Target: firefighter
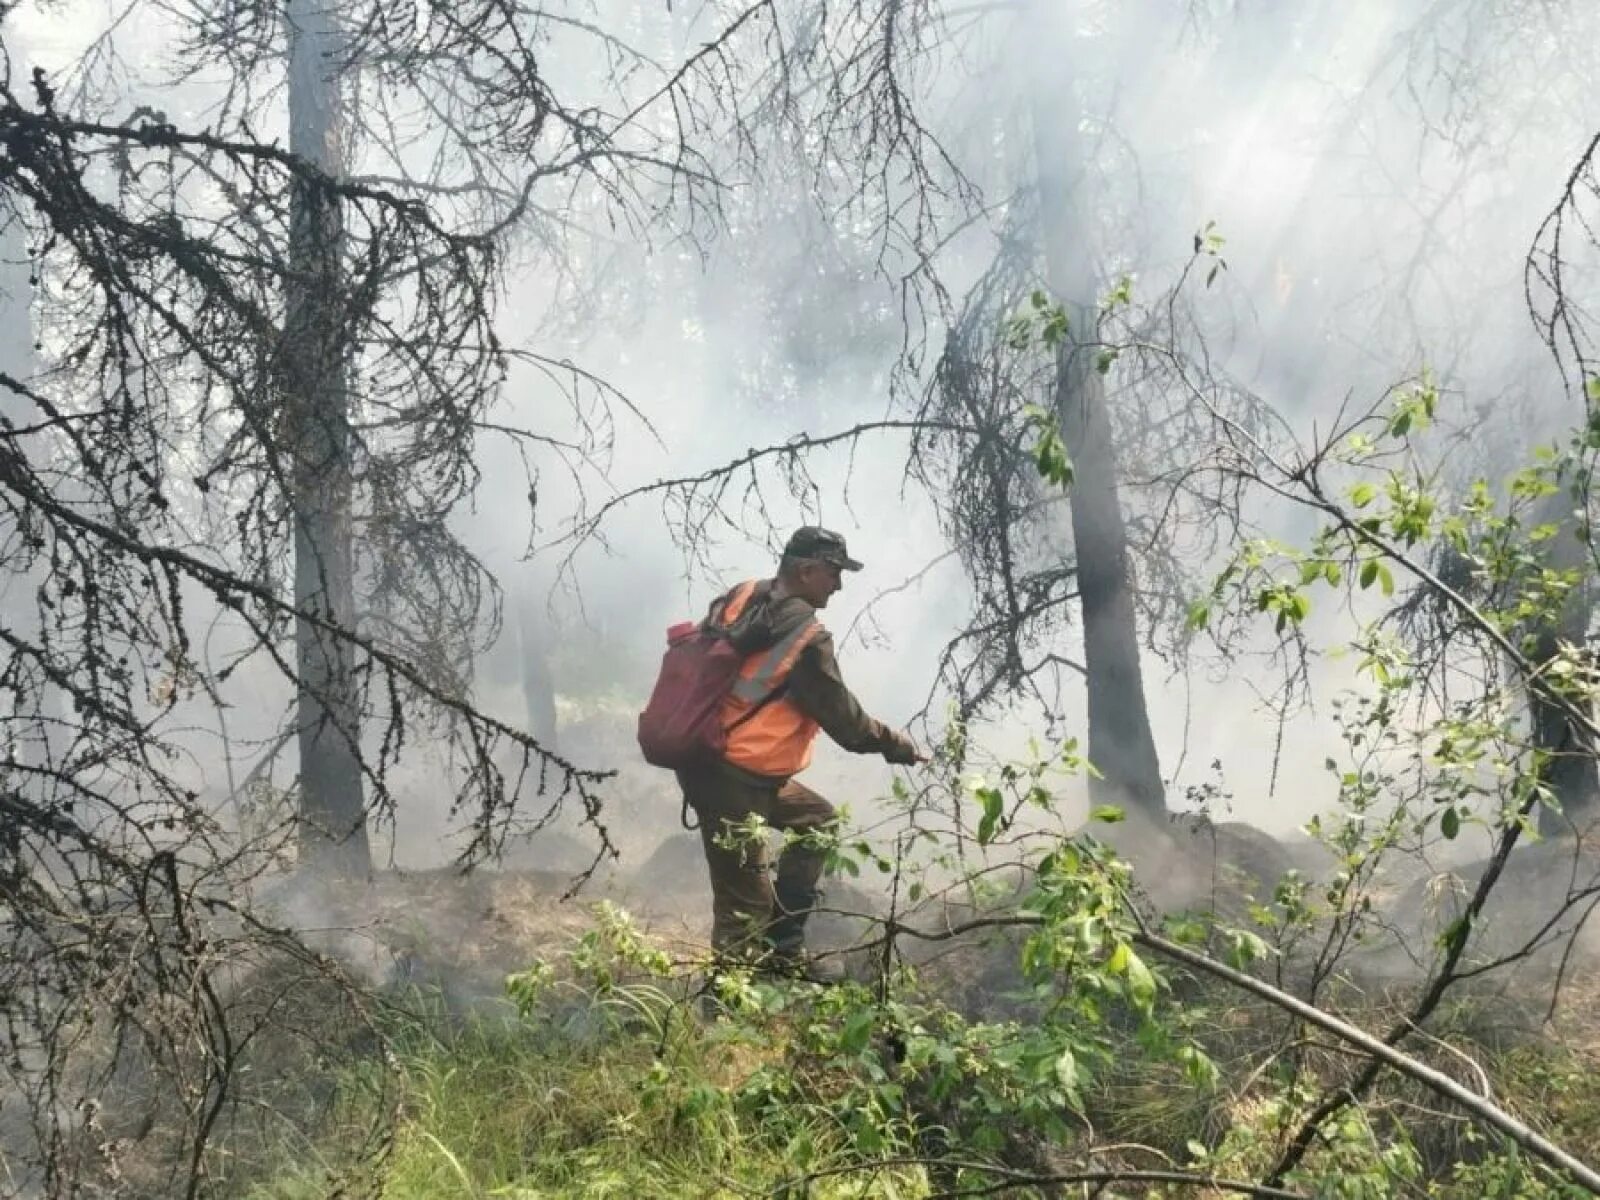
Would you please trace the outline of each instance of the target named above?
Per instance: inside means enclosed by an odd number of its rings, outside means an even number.
[[[697,814],[713,892],[712,948],[720,960],[752,962],[762,971],[833,983],[844,975],[837,961],[815,958],[805,950],[804,927],[817,899],[826,850],[804,834],[827,835],[835,824],[835,809],[825,798],[792,779],[808,765],[819,729],[849,752],[881,755],[891,764],[910,765],[924,760],[911,738],[868,716],[842,679],[831,636],[815,615],[841,587],[843,572],[861,570],[838,533],[809,525],[796,530],[786,544],[775,579],[743,582],[712,603],[705,623],[724,628],[743,659],[738,680],[721,708],[728,741],[722,760],[677,774],[687,806]],[[773,879],[764,838],[749,836],[752,814],[771,828],[798,835],[778,856]]]

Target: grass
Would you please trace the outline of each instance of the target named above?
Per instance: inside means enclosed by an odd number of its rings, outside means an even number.
[[[733,1098],[739,1084],[774,1056],[679,1017],[664,1041],[636,1024],[600,1029],[478,1018],[448,1029],[420,1020],[399,1031],[394,1041],[398,1092],[372,1068],[347,1072],[341,1082],[340,1119],[330,1124],[312,1151],[244,1193],[252,1200],[309,1200],[326,1196],[338,1184],[389,1200],[445,1200],[645,1197],[705,1199],[780,1192],[800,1161],[819,1167],[840,1161],[850,1148],[841,1133],[798,1108],[776,1120],[771,1111],[745,1111]],[[878,1197],[900,1200],[927,1194],[918,1172],[879,1172],[870,1178],[846,1176],[817,1183],[804,1195],[820,1200]],[[381,1103],[397,1103],[398,1119],[387,1151],[364,1162],[353,1152]]]
[[[872,1158],[904,1152],[934,1114],[917,1108],[894,1142],[863,1140],[859,1085],[872,1078],[871,1055],[852,1060],[844,1033],[815,1046],[816,1034],[850,1018],[818,1007],[822,1024],[803,1025],[798,1007],[779,1006],[749,1023],[701,1024],[668,996],[666,979],[619,976],[598,957],[606,983],[585,993],[572,981],[552,983],[526,1020],[511,1013],[462,1019],[423,1003],[385,1029],[394,1056],[386,1069],[373,1060],[338,1071],[335,1102],[311,1134],[229,1192],[253,1200],[307,1200],[339,1192],[398,1200],[449,1198],[772,1197],[782,1200],[914,1200],[935,1190],[922,1170],[873,1168]],[[1275,1159],[1302,1101],[1287,1099],[1285,1072],[1272,1066],[1286,1036],[1302,1039],[1276,1015],[1211,987],[1187,990],[1176,1021],[1206,1046],[1222,1074],[1217,1090],[1197,1085],[1172,1063],[1141,1048],[1135,1030],[1108,1023],[1113,1052],[1084,1089],[1091,1142],[1143,1145],[1131,1162],[1201,1163],[1235,1177],[1254,1178]],[[1303,1179],[1339,1180],[1336,1190],[1307,1189],[1344,1197],[1569,1197],[1577,1194],[1470,1127],[1421,1088],[1387,1075],[1342,1132],[1307,1160]],[[1497,1101],[1582,1157],[1600,1152],[1600,1026],[1588,1011],[1564,1040],[1511,1022],[1501,1000],[1461,997],[1441,1014],[1436,1031],[1483,1066]],[[1347,1076],[1352,1061],[1333,1047],[1303,1042],[1306,1095]],[[1415,1048],[1442,1070],[1471,1071],[1464,1058],[1422,1038]],[[1392,1022],[1392,995],[1357,1015],[1374,1028]],[[799,1186],[802,1171],[849,1170]],[[947,1113],[948,1125],[927,1146],[967,1128]],[[970,1145],[945,1145],[953,1160],[975,1157]],[[373,1153],[372,1129],[389,1131],[380,1153]],[[1378,1160],[1398,1137],[1403,1155]]]

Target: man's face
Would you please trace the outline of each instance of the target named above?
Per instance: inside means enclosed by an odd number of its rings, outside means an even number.
[[[826,608],[829,598],[842,587],[841,566],[813,559],[802,566],[799,573],[800,594],[816,608]]]

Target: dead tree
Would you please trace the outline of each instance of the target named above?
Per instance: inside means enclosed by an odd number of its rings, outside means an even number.
[[[298,180],[291,196],[286,312],[281,358],[284,379],[285,429],[293,466],[294,602],[303,615],[296,619],[297,726],[300,755],[301,862],[315,871],[362,876],[372,870],[360,762],[360,700],[351,647],[324,628],[355,629],[352,447],[348,372],[352,349],[342,303],[345,250],[338,193]],[[347,176],[341,73],[345,57],[337,9],[320,0],[288,0],[290,149],[332,181]]]
[[[1068,330],[1058,350],[1052,407],[1074,467],[1069,499],[1085,659],[1089,756],[1102,776],[1093,782],[1112,803],[1126,803],[1157,817],[1165,814],[1165,790],[1144,692],[1126,525],[1118,488],[1119,467],[1097,337],[1098,295],[1094,227],[1087,217],[1089,193],[1083,182],[1090,158],[1079,134],[1083,121],[1070,76],[1062,72],[1052,80],[1039,79],[1034,90],[1032,118],[1042,257],[1051,291],[1066,307]],[[1035,14],[1060,47],[1060,61],[1072,61],[1064,33],[1071,19],[1057,5]]]
[[[1539,564],[1562,575],[1573,584],[1547,623],[1531,631],[1532,659],[1542,671],[1553,665],[1559,655],[1578,651],[1582,661],[1593,662],[1595,591],[1600,574],[1600,551],[1595,547],[1593,481],[1600,440],[1600,362],[1593,319],[1583,301],[1600,266],[1600,239],[1593,224],[1600,205],[1600,140],[1597,135],[1579,157],[1530,248],[1524,264],[1524,285],[1528,308],[1541,342],[1555,362],[1569,417],[1582,413],[1581,433],[1574,444],[1575,460],[1529,517],[1530,524],[1554,526]],[[1535,690],[1530,697],[1530,714],[1536,745],[1549,756],[1550,784],[1559,801],[1560,813],[1541,811],[1541,831],[1550,833],[1574,830],[1581,836],[1590,835],[1600,812],[1600,751],[1583,725]]]

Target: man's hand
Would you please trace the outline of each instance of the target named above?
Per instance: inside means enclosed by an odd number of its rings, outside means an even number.
[[[908,735],[892,729],[885,729],[886,743],[882,751],[884,759],[892,765],[914,765],[928,760]]]

